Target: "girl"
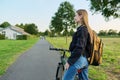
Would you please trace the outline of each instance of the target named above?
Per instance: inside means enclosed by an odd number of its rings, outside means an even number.
[[[76,12],[75,18],[74,16],[75,21],[78,25],[80,27],[77,27],[77,31],[74,34],[72,38],[72,40],[70,44],[69,49],[71,53],[71,55],[68,59],[65,65],[65,68],[66,70],[63,77],[63,80],[74,80],[74,78],[76,74],[78,69],[81,69],[81,72],[79,74],[79,80],[88,80],[88,63],[87,59],[89,56],[89,46],[92,40],[92,31],[88,23],[88,15],[86,10],[82,9],[78,10]]]

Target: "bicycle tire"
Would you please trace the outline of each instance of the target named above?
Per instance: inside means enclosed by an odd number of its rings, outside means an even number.
[[[62,80],[62,78],[64,71],[64,67],[62,63],[59,63],[57,68],[56,75],[56,80]]]

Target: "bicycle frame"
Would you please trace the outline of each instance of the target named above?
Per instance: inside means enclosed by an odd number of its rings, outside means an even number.
[[[63,51],[63,53],[61,57],[61,62],[65,64],[64,58],[65,60],[65,55],[66,51],[69,52],[69,50],[60,48],[48,48],[51,50],[59,51]]]
[[[65,58],[66,60],[65,55],[66,51],[69,52],[69,50],[60,48],[49,48],[49,50],[62,51],[63,53],[61,57],[60,58],[61,61],[58,63],[56,74],[56,80],[62,80],[62,78],[64,71],[64,66],[66,62]],[[78,74],[76,74],[75,79],[76,80],[80,80],[78,78]]]

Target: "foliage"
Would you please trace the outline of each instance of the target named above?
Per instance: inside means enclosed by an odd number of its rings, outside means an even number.
[[[35,35],[39,34],[38,33],[38,29],[36,25],[34,23],[26,24],[20,23],[22,24],[16,24],[16,26],[24,29],[24,31],[25,31],[30,34]]]
[[[5,28],[11,25],[9,22],[3,22],[0,26],[0,27]]]
[[[34,35],[38,34],[38,30],[36,25],[33,23],[31,24],[25,24],[24,29],[25,31],[31,34],[35,34]]]
[[[115,30],[110,29],[108,32],[108,35],[117,35],[117,31]]]
[[[41,36],[49,36],[54,37],[52,36],[56,35],[48,30],[43,31],[45,32],[38,32],[38,35]]]
[[[1,40],[5,39],[5,35],[1,34],[0,35],[0,40]]]
[[[108,31],[106,30],[100,30],[98,34],[100,36],[119,36],[119,31],[117,34],[117,30],[109,29]]]
[[[106,36],[107,35],[107,31],[105,30],[100,30],[98,34],[100,36]]]
[[[120,16],[120,0],[90,0],[91,4],[91,8],[90,6],[91,11],[95,12],[93,13],[97,12],[100,12],[105,18],[109,19],[110,17],[119,18]]]
[[[72,28],[70,31],[70,35],[71,37],[74,33],[74,30]]]
[[[65,32],[67,36],[67,34],[69,29],[71,29],[75,27],[75,25],[74,18],[75,14],[74,10],[73,5],[72,6],[69,2],[65,1],[66,2],[62,2],[59,7],[57,13],[56,11],[55,16],[53,16],[51,21],[50,30],[53,31],[59,35],[60,35],[61,32]]]
[[[29,36],[25,35],[17,35],[17,40],[27,40],[27,37]]]
[[[24,29],[24,24],[22,22],[21,24],[18,24],[14,25],[21,28]]]
[[[120,37],[120,30],[118,34]]]
[[[50,34],[49,30],[46,30],[44,33],[44,35],[49,35]]]
[[[44,32],[38,32],[39,37],[40,36],[44,36]]]

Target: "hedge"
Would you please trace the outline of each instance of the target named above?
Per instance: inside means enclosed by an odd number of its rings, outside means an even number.
[[[0,40],[4,40],[5,39],[5,35],[1,34],[0,35]]]
[[[16,39],[19,40],[27,40],[27,37],[29,36],[25,35],[17,35]]]

